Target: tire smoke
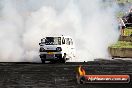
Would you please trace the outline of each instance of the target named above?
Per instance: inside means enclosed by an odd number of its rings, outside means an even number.
[[[1,40],[0,47],[0,61],[3,62],[40,62],[39,53],[39,45],[40,39],[46,36],[55,35],[69,35],[74,38],[76,47],[76,51],[77,55],[75,60],[73,61],[87,61],[92,60],[96,58],[108,58],[109,56],[107,49],[108,46],[117,41],[119,35],[118,26],[115,15],[117,10],[118,10],[118,6],[114,3],[108,4],[108,2],[104,2],[100,0],[92,0],[94,1],[88,0],[27,0],[1,0],[0,3],[1,6],[0,11],[0,42]]]

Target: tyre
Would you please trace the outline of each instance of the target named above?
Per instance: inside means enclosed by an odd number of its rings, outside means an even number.
[[[64,57],[62,62],[65,63],[66,63],[66,58]]]
[[[62,59],[62,63],[66,63],[66,53],[64,53],[64,55]]]
[[[45,63],[45,60],[41,59],[42,63]]]

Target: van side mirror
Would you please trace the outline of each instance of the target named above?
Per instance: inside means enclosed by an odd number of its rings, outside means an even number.
[[[40,42],[39,45],[41,44]]]

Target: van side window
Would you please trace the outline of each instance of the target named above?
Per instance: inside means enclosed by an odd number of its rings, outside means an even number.
[[[71,39],[69,37],[69,45],[71,45]]]
[[[68,44],[69,46],[69,38],[65,38],[67,46]]]
[[[73,42],[71,38],[70,39],[70,45],[73,45]]]
[[[65,44],[65,40],[63,36],[62,40],[62,44]]]
[[[65,40],[67,45],[68,45],[68,41],[66,37]]]
[[[65,44],[67,44],[67,41],[65,37]]]
[[[70,38],[68,38],[68,45],[70,45]]]

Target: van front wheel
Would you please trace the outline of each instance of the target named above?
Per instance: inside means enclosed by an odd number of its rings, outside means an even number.
[[[45,60],[41,59],[42,63],[45,63]]]
[[[66,63],[66,57],[65,56],[63,57],[61,62],[64,63]]]

